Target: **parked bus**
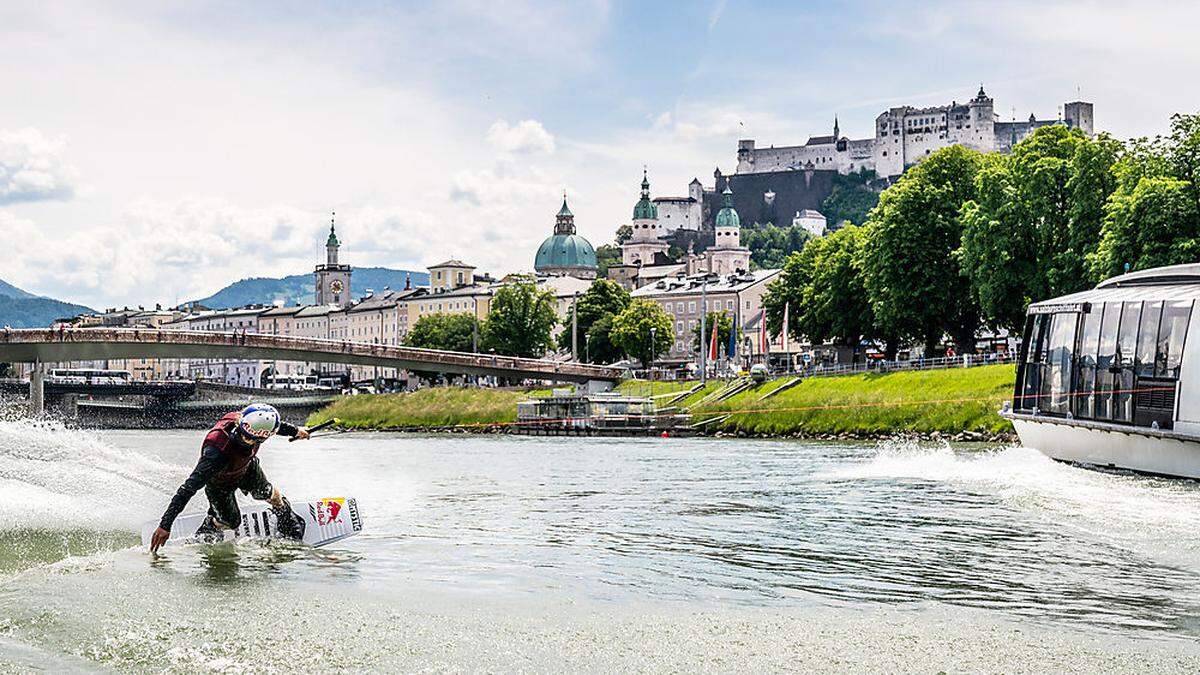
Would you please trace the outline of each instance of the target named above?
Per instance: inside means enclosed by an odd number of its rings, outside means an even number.
[[[76,368],[51,369],[46,379],[47,383],[62,384],[109,385],[129,384],[133,378],[129,371],[119,370]]]

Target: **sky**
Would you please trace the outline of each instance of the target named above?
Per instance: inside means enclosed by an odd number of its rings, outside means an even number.
[[[306,273],[321,260],[331,212],[335,211],[343,263],[415,269],[456,257],[494,274],[531,270],[536,248],[550,232],[565,190],[582,236],[599,246],[630,218],[645,165],[656,197],[682,195],[693,176],[711,186],[715,168],[733,172],[738,138],[754,138],[760,146],[800,144],[810,135],[830,134],[834,115],[850,138],[870,137],[875,116],[893,105],[935,105],[970,99],[982,83],[1002,118],[1055,118],[1065,100],[1093,101],[1097,129],[1125,138],[1163,133],[1175,112],[1200,112],[1199,3],[1062,2],[665,2],[651,3],[452,0],[436,3],[0,2],[0,240],[7,249],[0,278],[26,290],[99,308],[180,302],[205,296],[240,278]]]

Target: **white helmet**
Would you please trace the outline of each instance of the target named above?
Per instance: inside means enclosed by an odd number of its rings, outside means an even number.
[[[251,404],[242,411],[238,424],[239,431],[250,440],[261,442],[269,438],[277,432],[280,426],[280,417],[278,412],[273,406],[265,404]]]

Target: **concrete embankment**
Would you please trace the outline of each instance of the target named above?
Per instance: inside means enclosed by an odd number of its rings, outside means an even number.
[[[717,380],[700,389],[694,382],[662,382],[626,381],[617,390],[632,396],[654,396],[664,412],[690,412],[699,432],[717,436],[736,436],[865,439],[904,436],[961,440],[1008,440],[1014,438],[1010,423],[997,414],[1002,402],[1011,397],[1015,369],[1011,365],[808,379],[798,382],[788,376],[757,385]],[[516,421],[516,401],[540,391],[440,388],[395,395],[363,395],[341,399],[311,416],[310,424],[337,417],[345,428],[387,430],[503,431]]]

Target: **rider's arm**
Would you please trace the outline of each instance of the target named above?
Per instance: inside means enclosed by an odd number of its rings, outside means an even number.
[[[205,446],[202,451],[200,460],[189,476],[178,489],[161,519],[160,528],[170,531],[174,521],[197,491],[204,487],[211,478],[224,468],[227,460],[226,456],[213,446]]]
[[[279,429],[277,433],[282,436],[291,438],[296,436],[298,432],[298,427],[281,420]]]

